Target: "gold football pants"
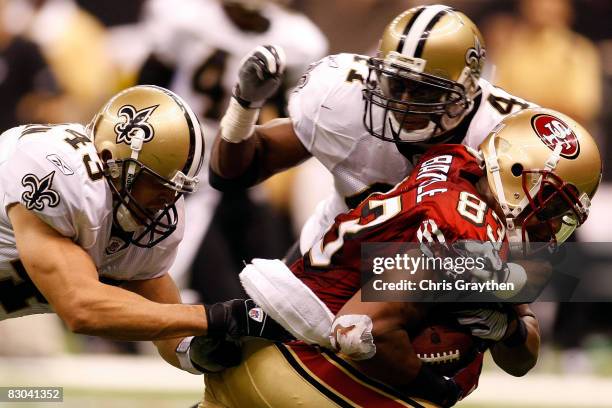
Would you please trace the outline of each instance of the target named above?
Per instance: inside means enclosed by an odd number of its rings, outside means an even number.
[[[301,407],[309,408],[346,407],[366,407],[387,408],[416,407],[435,408],[434,404],[418,399],[407,398],[390,388],[365,376],[347,362],[333,353],[298,342],[287,344],[275,344],[257,339],[246,341],[243,347],[243,360],[240,365],[218,373],[206,375],[204,399],[199,408],[227,407],[232,408],[268,408]]]

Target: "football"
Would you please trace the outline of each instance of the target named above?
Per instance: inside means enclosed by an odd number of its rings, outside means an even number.
[[[426,364],[433,368],[437,373],[448,376],[454,375],[458,370],[462,368],[474,357],[476,350],[476,345],[469,331],[457,325],[445,324],[436,324],[425,328],[412,339],[412,345],[418,357]]]

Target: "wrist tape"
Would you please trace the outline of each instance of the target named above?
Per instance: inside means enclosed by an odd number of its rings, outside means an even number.
[[[254,127],[259,115],[259,109],[248,109],[244,107],[232,96],[227,110],[220,123],[221,137],[226,141],[230,143],[239,143],[251,137],[254,131]]]

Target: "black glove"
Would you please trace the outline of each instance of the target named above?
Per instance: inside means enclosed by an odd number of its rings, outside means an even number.
[[[422,398],[442,407],[451,407],[460,399],[462,390],[458,384],[453,379],[447,378],[437,373],[429,366],[423,364],[420,369],[417,375],[409,385],[403,390],[407,396],[412,397]]]
[[[226,368],[237,366],[241,361],[241,348],[238,342],[203,336],[197,336],[192,339],[189,349],[189,358],[196,369],[204,373],[212,373],[221,371]]]
[[[235,340],[245,336],[259,337],[275,341],[285,341],[294,339],[285,329],[272,319],[251,299],[235,299],[233,300],[206,305],[206,314],[208,322],[208,327],[207,336],[213,338]]]
[[[282,81],[282,76],[285,66],[285,60],[284,51],[279,46],[266,45],[257,47],[246,56],[239,71],[239,80],[234,89],[233,95],[240,104],[245,108],[261,108],[267,99],[275,94]]]

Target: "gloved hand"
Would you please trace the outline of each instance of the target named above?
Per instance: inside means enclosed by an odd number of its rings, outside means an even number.
[[[276,92],[282,81],[282,77],[285,67],[285,55],[283,50],[280,46],[267,45],[257,47],[248,54],[243,60],[242,65],[239,71],[239,80],[234,89],[233,95],[243,108],[261,108],[267,99],[271,97]]]
[[[212,373],[221,371],[226,368],[236,366],[241,363],[241,349],[238,342],[225,340],[203,336],[196,336],[191,341],[189,348],[189,358],[196,369],[203,373]]]
[[[406,389],[406,394],[416,397],[419,397],[432,402],[442,407],[452,407],[460,400],[464,398],[476,389],[482,367],[483,357],[483,352],[478,352],[475,357],[467,366],[460,370],[452,377],[448,377],[442,376],[434,371],[428,365],[422,365],[416,377]]]
[[[332,324],[332,331],[330,337],[330,341],[332,346],[336,352],[341,352],[353,360],[364,360],[372,358],[376,352],[376,347],[372,333],[373,323],[370,317],[366,315],[343,315],[336,318]]]
[[[458,393],[457,397],[457,401],[461,400],[466,397],[477,388],[482,368],[484,353],[480,352],[476,356],[472,362],[471,362],[465,367],[456,373],[450,380],[454,383],[457,388]]]
[[[219,339],[237,340],[245,336],[259,337],[275,341],[286,341],[294,338],[281,326],[273,320],[251,299],[235,299],[233,300],[205,305],[208,325],[207,336]]]
[[[499,341],[506,337],[509,325],[513,320],[517,318],[512,309],[501,310],[490,308],[479,308],[477,309],[472,309],[455,312],[459,324],[470,329],[472,335],[486,340]]]

